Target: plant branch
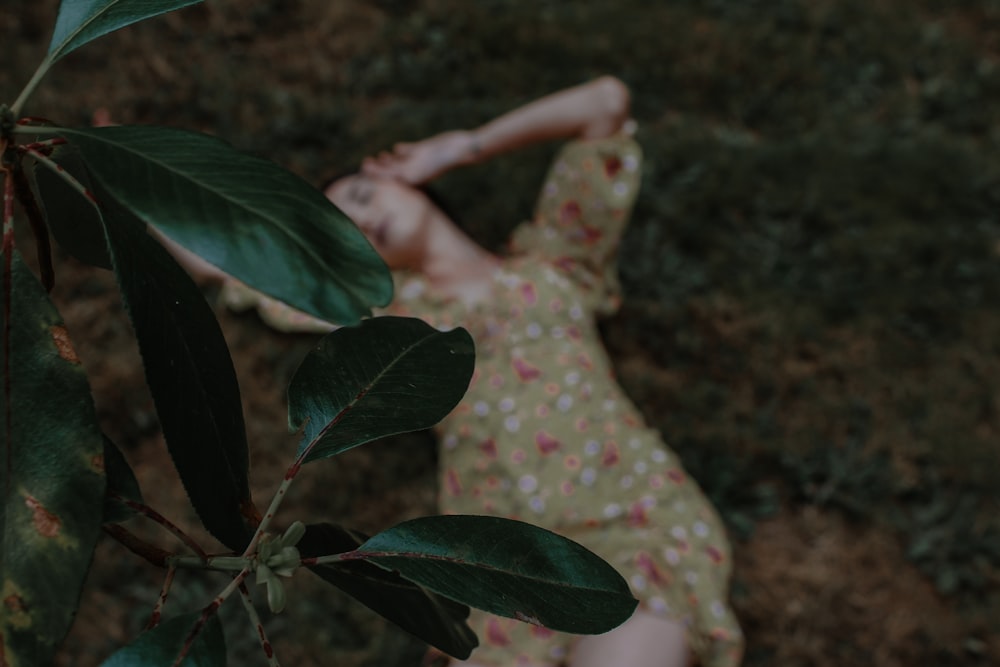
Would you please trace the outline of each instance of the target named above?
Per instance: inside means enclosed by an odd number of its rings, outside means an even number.
[[[49,54],[42,61],[26,85],[10,108],[13,116],[19,116],[22,108],[28,99],[52,65],[54,61]]]
[[[208,619],[216,613],[221,605],[233,592],[237,591],[251,571],[248,566],[237,574],[233,579],[216,597],[212,602],[203,609],[201,617],[194,625],[186,638],[181,650],[174,662],[172,667],[179,667],[184,660]]]
[[[251,558],[239,556],[208,556],[204,558],[197,556],[186,556],[172,555],[167,562],[174,567],[181,569],[189,569],[210,570],[226,572],[237,572],[250,566]]]
[[[48,168],[61,178],[71,187],[78,192],[84,197],[96,208],[98,207],[97,201],[93,194],[74,177],[70,174],[60,165],[45,155],[40,150],[32,149],[28,146],[23,147],[26,153],[39,162]]]
[[[258,544],[276,513],[288,490],[295,477],[301,469],[302,461],[301,455],[288,469],[279,487],[276,491],[251,540],[243,554],[244,557],[248,557],[256,551]]]
[[[262,622],[256,609],[253,604],[249,590],[246,586],[245,582],[241,582],[239,586],[240,598],[251,622],[255,625],[256,632],[263,651],[268,660],[269,667],[280,667],[278,660],[274,653],[273,647],[267,636]]]
[[[118,524],[107,524],[103,526],[103,531],[138,556],[157,567],[168,567],[168,560],[174,555],[142,540]]]
[[[123,497],[109,490],[108,494],[116,500],[126,505],[131,509],[157,523],[173,534],[198,556],[202,562],[208,561],[209,557],[202,547],[192,538],[181,529],[149,506]]]
[[[150,630],[158,625],[162,616],[162,609],[166,602],[176,571],[176,565],[172,562],[168,561],[167,572],[157,601],[154,607],[149,620],[146,626],[146,630]]]
[[[3,264],[3,295],[4,325],[3,338],[5,421],[7,431],[4,435],[7,442],[3,489],[3,499],[5,504],[9,490],[13,464],[12,453],[14,448],[9,444],[13,442],[11,431],[12,419],[11,383],[10,362],[12,323],[12,296],[13,292],[12,275],[12,258],[14,247],[13,213],[14,187],[6,163],[8,147],[4,147],[3,156],[3,202],[2,244]]]
[[[17,198],[28,219],[36,244],[36,253],[41,281],[47,293],[52,291],[55,281],[52,257],[52,247],[48,229],[42,211],[37,202],[28,180],[24,174],[20,159],[17,159],[9,172],[13,181]]]
[[[56,137],[51,139],[19,145],[15,145],[16,150],[23,153],[34,151],[49,155],[54,147],[68,144],[67,139],[60,137]]]

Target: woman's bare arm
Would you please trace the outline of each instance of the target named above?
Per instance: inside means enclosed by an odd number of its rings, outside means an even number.
[[[531,144],[552,139],[579,138],[595,139],[610,136],[619,131],[629,116],[630,97],[626,85],[612,76],[605,76],[581,85],[554,93],[506,113],[476,129],[446,132],[418,142],[397,144],[393,150],[365,160],[362,167],[365,172],[375,176],[395,178],[413,184],[424,183],[455,167],[478,163],[497,155]]]

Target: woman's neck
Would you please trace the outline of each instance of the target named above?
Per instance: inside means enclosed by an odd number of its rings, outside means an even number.
[[[426,251],[419,269],[434,289],[447,296],[460,299],[469,306],[489,297],[495,273],[500,264],[499,258],[483,248],[455,226],[450,220],[444,219],[430,226],[430,232],[426,238]]]

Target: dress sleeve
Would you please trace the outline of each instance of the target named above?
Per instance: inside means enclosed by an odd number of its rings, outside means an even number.
[[[534,255],[551,262],[563,270],[590,295],[591,306],[602,315],[614,312],[620,303],[620,289],[617,273],[617,251],[640,185],[642,155],[638,144],[626,133],[603,139],[573,141],[562,148],[551,166],[539,197],[532,220],[518,227],[511,238],[510,251],[512,255]]]

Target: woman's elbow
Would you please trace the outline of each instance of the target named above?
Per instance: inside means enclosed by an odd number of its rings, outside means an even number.
[[[631,95],[628,87],[622,80],[610,75],[606,75],[592,81],[591,86],[594,93],[595,107],[595,118],[585,134],[593,138],[601,136],[609,136],[617,132],[629,118],[631,102]]]
[[[619,119],[623,122],[627,119],[630,111],[631,97],[629,88],[624,82],[613,76],[607,75],[599,78],[596,82],[600,89],[604,104],[609,116]]]

